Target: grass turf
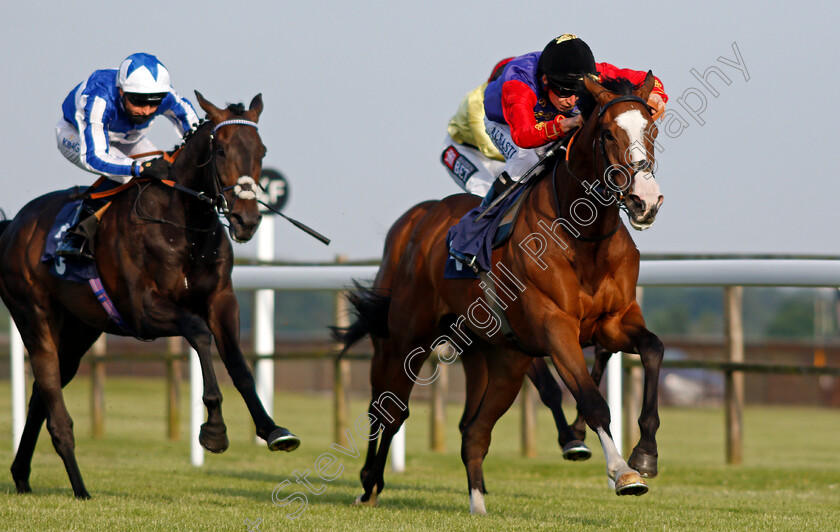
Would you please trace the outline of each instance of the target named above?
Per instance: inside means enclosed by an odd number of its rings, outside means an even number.
[[[584,463],[562,461],[549,411],[538,407],[538,458],[523,458],[519,451],[519,409],[517,404],[499,421],[485,465],[487,517],[469,516],[465,472],[460,459],[457,425],[461,405],[447,406],[447,452],[428,451],[428,403],[415,400],[408,425],[406,473],[388,473],[379,508],[359,508],[350,505],[361,492],[358,475],[367,443],[349,426],[360,457],[348,457],[332,449],[332,399],[322,394],[278,394],[274,408],[276,420],[302,438],[304,444],[294,453],[272,453],[254,442],[253,427],[241,399],[232,387],[223,387],[225,413],[231,445],[224,455],[206,455],[205,467],[195,468],[189,464],[188,387],[184,387],[181,442],[165,439],[164,381],[153,379],[108,378],[106,385],[106,436],[99,440],[90,439],[89,382],[80,377],[64,390],[68,407],[75,421],[77,455],[92,501],[74,500],[66,473],[44,428],[33,460],[32,495],[17,495],[7,467],[11,464],[9,381],[0,382],[0,461],[6,464],[0,478],[0,530],[281,530],[538,530],[836,530],[840,519],[840,416],[830,409],[746,408],[744,465],[724,465],[723,409],[664,409],[661,413],[659,477],[649,481],[651,492],[641,497],[617,497],[607,486],[603,455],[592,432],[587,437],[594,458]],[[291,483],[278,491],[278,501],[299,491],[306,496],[306,507],[293,521],[285,516],[302,507],[299,500],[282,507],[272,503],[272,492],[286,479]],[[317,458],[328,451],[340,460],[325,470],[338,478],[325,483],[315,475]],[[352,402],[351,420],[364,413],[366,400]],[[295,480],[307,470],[314,494]]]

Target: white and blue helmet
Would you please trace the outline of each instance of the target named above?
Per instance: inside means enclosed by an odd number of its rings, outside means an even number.
[[[153,55],[145,53],[136,53],[127,57],[120,65],[117,78],[117,83],[124,93],[154,95],[161,99],[171,90],[170,74],[163,64]]]

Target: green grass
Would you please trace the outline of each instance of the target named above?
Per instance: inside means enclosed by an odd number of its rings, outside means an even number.
[[[90,439],[89,384],[84,378],[70,384],[65,395],[76,426],[77,455],[92,501],[75,501],[64,469],[44,429],[34,459],[31,481],[34,493],[24,496],[16,494],[7,466],[11,464],[9,382],[0,382],[0,485],[0,530],[248,530],[245,521],[261,520],[259,531],[294,529],[311,530],[613,530],[836,530],[840,523],[840,415],[830,409],[748,408],[745,413],[745,463],[739,467],[724,465],[723,414],[721,409],[663,409],[660,433],[660,474],[644,497],[616,497],[606,484],[604,461],[596,437],[587,436],[595,456],[589,462],[571,463],[562,461],[548,410],[539,408],[538,458],[526,459],[519,454],[519,409],[517,404],[498,424],[485,466],[488,516],[469,516],[465,472],[460,460],[457,427],[460,405],[451,404],[448,409],[447,452],[440,454],[428,451],[428,403],[415,401],[409,423],[406,473],[388,473],[379,508],[358,508],[350,505],[361,491],[358,478],[365,445],[350,427],[362,456],[354,459],[332,451],[345,469],[335,481],[325,483],[310,473],[314,487],[325,486],[320,496],[309,493],[307,507],[294,522],[284,516],[293,506],[282,508],[272,503],[272,489],[287,478],[294,484],[284,489],[283,496],[307,489],[295,482],[295,471],[314,470],[317,457],[332,450],[331,399],[324,395],[279,395],[274,406],[277,420],[303,438],[303,445],[295,453],[271,453],[254,443],[252,426],[239,396],[230,386],[223,389],[231,447],[224,455],[207,455],[204,468],[193,468],[189,462],[186,394],[184,400],[182,442],[169,442],[165,437],[163,380],[108,378],[105,439]],[[351,418],[363,413],[364,401],[353,401]]]

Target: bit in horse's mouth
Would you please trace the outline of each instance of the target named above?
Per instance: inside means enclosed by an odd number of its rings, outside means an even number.
[[[646,223],[638,222],[632,216],[628,218],[630,223],[633,228],[640,231],[643,231],[649,228],[653,225],[654,221],[651,221]]]

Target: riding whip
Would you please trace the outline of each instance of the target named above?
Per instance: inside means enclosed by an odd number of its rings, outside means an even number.
[[[298,221],[285,215],[281,212],[262,201],[257,200],[261,204],[273,212],[279,215],[297,227],[326,245],[330,244],[331,240],[313,229]]]

